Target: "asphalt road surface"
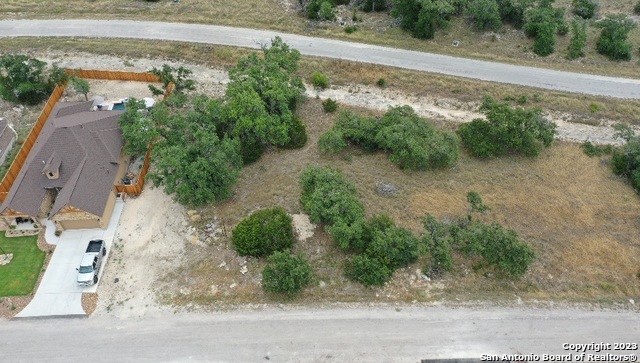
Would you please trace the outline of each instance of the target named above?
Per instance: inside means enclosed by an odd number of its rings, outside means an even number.
[[[450,75],[547,89],[620,98],[640,99],[640,80],[599,76],[504,64],[371,45],[328,39],[281,33],[270,31],[210,25],[119,20],[69,20],[8,20],[0,21],[0,37],[16,37],[20,36],[43,37],[78,37],[147,39],[202,43],[255,48],[268,44],[274,36],[280,36],[291,46],[306,55],[349,60]]]
[[[276,310],[177,315],[171,314],[127,320],[104,316],[81,319],[52,319],[0,321],[0,362],[125,362],[130,361],[153,362],[290,362],[419,362],[423,359],[452,358],[480,358],[485,355],[519,354],[540,356],[542,362],[543,354],[579,354],[574,350],[564,350],[562,344],[612,343],[640,343],[640,313],[628,311],[606,311],[486,308],[480,309],[432,307],[415,308],[370,308],[314,310]],[[626,351],[605,350],[596,354],[640,354],[637,348]]]

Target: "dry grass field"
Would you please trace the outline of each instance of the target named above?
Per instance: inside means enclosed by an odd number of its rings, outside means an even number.
[[[537,258],[530,270],[521,280],[500,279],[484,273],[490,271],[477,262],[457,257],[455,271],[439,279],[427,281],[418,272],[427,263],[424,259],[397,272],[392,281],[382,288],[370,289],[349,281],[343,275],[343,264],[347,257],[319,227],[312,238],[297,243],[293,251],[306,253],[312,263],[316,279],[295,301],[299,303],[360,302],[414,302],[476,300],[512,302],[518,298],[530,302],[542,300],[606,303],[640,299],[640,198],[624,180],[613,176],[603,159],[586,157],[576,143],[557,143],[535,160],[514,157],[485,161],[473,159],[463,154],[454,169],[440,171],[416,172],[399,170],[383,153],[367,154],[356,148],[334,157],[321,157],[316,149],[319,135],[331,127],[334,117],[323,113],[319,100],[305,101],[299,112],[307,124],[309,143],[301,150],[271,150],[258,162],[243,169],[241,180],[235,187],[235,196],[228,202],[196,211],[203,216],[202,226],[216,218],[219,225],[224,224],[228,237],[233,226],[256,209],[280,206],[292,214],[300,213],[298,177],[306,165],[330,165],[341,170],[356,185],[368,215],[387,213],[400,225],[419,235],[424,232],[419,219],[428,212],[441,218],[452,218],[466,213],[466,192],[478,191],[491,210],[481,218],[489,222],[496,221],[517,231],[522,238],[534,248]],[[206,244],[188,246],[186,253],[190,262],[165,276],[164,282],[180,293],[165,295],[165,302],[219,308],[231,304],[276,302],[281,300],[264,294],[260,287],[260,274],[265,261],[240,258],[232,250],[227,237]],[[391,198],[378,195],[374,187],[379,180],[399,187],[399,195]],[[240,271],[245,264],[248,271],[244,274]]]
[[[607,75],[616,75],[639,78],[638,65],[640,57],[637,50],[640,45],[640,27],[633,30],[629,38],[634,47],[633,59],[629,62],[612,62],[595,53],[595,41],[599,32],[590,26],[588,55],[585,59],[570,61],[564,59],[570,35],[558,37],[557,53],[542,59],[531,52],[533,41],[525,38],[523,32],[506,27],[494,37],[492,33],[472,32],[464,17],[456,19],[450,28],[438,32],[434,40],[428,41],[415,39],[395,26],[395,21],[386,13],[358,13],[363,20],[358,24],[359,30],[351,34],[346,34],[340,22],[326,23],[311,22],[302,17],[297,0],[184,0],[178,3],[167,0],[152,2],[140,0],[96,0],[88,1],[48,0],[5,0],[0,3],[0,19],[33,18],[90,18],[109,19],[120,18],[142,20],[203,23],[266,29],[357,41],[410,49],[504,62]],[[601,1],[601,15],[617,13],[632,14],[634,0]],[[337,16],[349,24],[352,12],[344,7],[338,7]],[[556,6],[563,6],[569,9],[570,0],[556,0]],[[459,48],[451,46],[453,39],[461,41]]]

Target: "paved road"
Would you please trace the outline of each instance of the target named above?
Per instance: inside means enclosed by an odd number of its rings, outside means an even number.
[[[350,60],[484,80],[556,90],[614,97],[640,99],[640,80],[598,76],[511,65],[426,53],[334,40],[259,30],[208,25],[117,20],[0,20],[0,37],[33,36],[60,36],[65,37],[72,36],[151,39],[226,45],[253,48],[258,48],[263,44],[269,44],[271,38],[277,35],[282,37],[291,46],[306,55]]]
[[[636,312],[610,312],[556,309],[552,310],[485,308],[481,310],[430,307],[426,308],[376,308],[284,311],[280,310],[178,315],[171,314],[130,320],[120,320],[106,315],[87,319],[56,319],[0,321],[0,354],[5,362],[23,361],[72,362],[134,361],[161,362],[267,362],[295,362],[416,362],[429,358],[479,358],[484,354],[567,354],[562,343],[618,342],[640,342],[640,314]]]

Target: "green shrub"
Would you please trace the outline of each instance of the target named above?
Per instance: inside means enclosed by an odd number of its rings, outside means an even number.
[[[384,11],[388,9],[388,5],[387,0],[363,0],[362,3],[361,7],[363,11],[368,12],[379,12]]]
[[[322,102],[322,104],[324,112],[328,113],[332,113],[336,111],[338,107],[338,105],[336,101],[330,98],[328,98]]]
[[[323,89],[327,88],[329,84],[329,80],[327,75],[324,74],[319,71],[314,71],[312,75],[312,79],[311,80],[314,87]]]
[[[292,224],[292,220],[282,208],[276,206],[276,208],[260,210],[253,213],[239,223],[233,231],[232,240],[233,246],[240,256],[252,256],[257,257],[269,255],[276,251],[281,251],[292,248],[294,242],[294,238]]]
[[[381,230],[375,230],[365,252],[368,256],[379,261],[391,271],[407,265],[416,261],[418,256],[418,239],[408,231],[399,227],[394,226]]]
[[[358,29],[359,28],[355,25],[348,25],[347,27],[346,25],[344,29],[345,33],[350,34],[356,32]]]
[[[245,139],[240,142],[240,152],[242,159],[243,165],[248,165],[260,159],[261,155],[263,154],[266,149],[265,145],[255,139]]]
[[[362,217],[358,217],[349,222],[343,219],[339,219],[333,224],[326,227],[327,232],[331,235],[335,242],[343,249],[355,250],[359,250],[369,242],[363,239],[363,235],[366,226],[366,222],[363,216]],[[341,207],[338,203],[337,207]]]
[[[473,20],[475,29],[479,31],[492,30],[496,32],[500,30],[502,26],[502,22],[498,4],[496,0],[475,0],[469,2],[466,9],[467,13]]]
[[[530,247],[519,240],[515,231],[505,229],[501,226],[495,223],[490,225],[476,222],[471,224],[460,232],[459,238],[456,242],[462,251],[470,255],[475,255],[482,256],[486,261],[495,266],[501,271],[514,277],[519,277],[525,274],[528,269],[529,265],[533,262],[535,255],[533,251]]]
[[[328,131],[320,136],[318,143],[318,146],[321,153],[326,154],[334,154],[343,152],[347,145],[343,134],[338,130],[333,128]]]
[[[535,38],[534,47],[534,53],[540,56],[546,56],[551,54],[555,51],[556,33],[565,34],[569,31],[564,19],[564,8],[552,8],[552,1],[542,1],[536,6],[529,7],[524,13],[525,22],[523,28],[527,36]]]
[[[381,125],[377,120],[371,117],[365,117],[349,111],[343,111],[337,117],[334,127],[341,132],[347,139],[369,151],[375,151],[378,147],[375,138],[378,131]]]
[[[274,252],[268,259],[268,264],[264,267],[262,275],[262,285],[264,290],[272,293],[295,294],[301,291],[307,285],[311,282],[312,276],[312,270],[310,265],[303,255],[291,255],[288,250],[281,252]]]
[[[425,170],[449,167],[456,163],[458,156],[458,139],[452,134],[438,131],[423,120],[417,117],[403,118],[399,123],[385,127],[378,134],[376,138],[377,144],[382,148],[391,151],[390,159],[402,169]]]
[[[448,238],[434,241],[429,250],[430,256],[430,265],[424,272],[430,276],[437,276],[446,272],[450,272],[453,268],[453,251]]]
[[[308,4],[307,3],[306,14],[307,18],[314,20],[320,19],[318,15],[320,10],[321,4],[321,0],[310,0]]]
[[[0,57],[0,97],[8,101],[23,103],[30,105],[35,105],[48,98],[55,86],[54,81],[46,75],[45,68],[47,63],[25,55],[5,54]]]
[[[544,147],[549,147],[553,141],[556,125],[543,117],[541,110],[536,108],[532,109],[513,108],[506,103],[498,103],[490,98],[486,98],[480,110],[485,113],[488,120],[476,119],[459,127],[458,132],[466,149],[474,156],[481,158],[495,157],[515,153],[530,157],[536,157]]]
[[[386,230],[395,226],[394,222],[389,216],[385,214],[375,215],[368,221],[363,234],[363,239],[367,241],[372,241],[373,237],[376,232],[385,232]],[[359,252],[363,252],[367,249],[365,245]]]
[[[472,212],[478,212],[483,213],[488,210],[490,210],[488,206],[484,204],[479,193],[472,191],[471,191],[467,193],[467,201],[469,204],[470,208]]]
[[[318,12],[318,19],[321,20],[326,20],[331,21],[335,20],[335,11],[333,3],[330,1],[323,1],[320,6],[320,8]]]
[[[640,1],[639,1],[635,4],[634,9],[634,13],[638,15],[640,15]]]
[[[582,150],[586,155],[590,157],[607,155],[612,154],[614,149],[612,145],[596,145],[588,141],[584,141],[581,145]]]
[[[383,285],[392,276],[392,271],[379,261],[366,255],[356,255],[345,266],[345,275],[352,280],[359,282],[367,286],[376,286]]]
[[[289,141],[284,147],[289,149],[293,149],[302,148],[306,144],[307,140],[306,127],[300,118],[296,117],[292,117],[292,124],[289,129]]]
[[[438,131],[430,123],[416,115],[414,111],[408,106],[391,108],[384,116],[381,121],[382,126],[375,139],[378,147],[391,151],[390,159],[404,169],[425,170],[452,166],[458,159],[458,141],[455,135],[445,132]]]
[[[594,17],[599,7],[599,4],[598,0],[573,0],[572,3],[573,12],[580,17],[584,19],[590,19]]]
[[[633,188],[640,193],[640,137],[637,136],[630,131],[632,133],[625,136],[624,138],[628,141],[620,148],[614,149],[611,161],[611,166],[614,173],[628,178]]]
[[[439,1],[403,0],[394,0],[391,15],[400,19],[400,27],[404,30],[411,32],[414,37],[421,39],[432,39],[435,35],[436,30],[445,28],[449,26],[451,16],[461,11],[449,2]]]
[[[602,29],[601,34],[597,42],[596,46],[598,53],[606,56],[612,60],[630,60],[632,45],[627,43],[628,33],[636,26],[633,20],[623,15],[612,15],[602,20],[595,24]]]
[[[377,86],[381,88],[384,88],[386,85],[386,80],[383,78],[379,78],[377,82],[376,83]]]
[[[453,268],[453,251],[450,242],[450,238],[448,234],[448,227],[437,221],[435,217],[428,215],[422,221],[425,228],[429,234],[423,238],[423,244],[426,246],[431,258],[428,266],[424,269],[424,273],[430,276],[437,276],[445,272],[451,271]]]
[[[569,44],[568,49],[567,59],[572,60],[585,56],[584,46],[586,46],[587,38],[587,34],[586,29],[587,25],[585,21],[577,19],[574,19],[571,24],[573,36],[572,37]]]
[[[534,53],[540,56],[547,56],[551,54],[555,51],[555,45],[556,41],[555,34],[555,28],[549,23],[544,23],[539,25],[536,36],[533,49]]]

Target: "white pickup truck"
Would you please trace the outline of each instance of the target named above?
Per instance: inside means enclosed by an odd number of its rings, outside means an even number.
[[[77,283],[82,286],[90,286],[98,282],[98,274],[101,266],[103,258],[106,254],[106,243],[102,240],[91,240],[88,245],[85,253],[81,261],[79,269],[77,268],[78,272]]]

